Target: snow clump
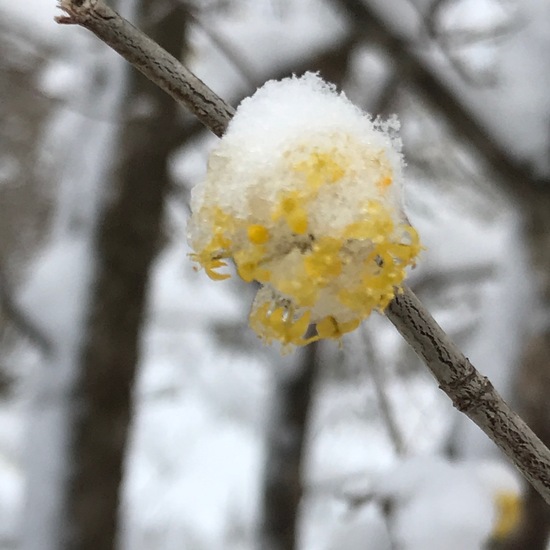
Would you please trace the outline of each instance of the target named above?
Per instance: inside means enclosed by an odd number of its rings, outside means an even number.
[[[250,314],[250,325],[265,342],[280,341],[286,349],[324,338],[339,338],[345,333],[353,330],[374,310],[383,311],[399,290],[409,265],[413,265],[421,247],[417,232],[409,223],[402,209],[403,161],[396,117],[383,122],[363,112],[316,74],[307,73],[303,76],[268,82],[251,97],[242,102],[223,137],[209,158],[207,178],[193,190],[188,236],[193,250],[192,258],[201,265],[210,278],[221,281],[231,275],[217,271],[231,258],[242,280],[261,284]]]

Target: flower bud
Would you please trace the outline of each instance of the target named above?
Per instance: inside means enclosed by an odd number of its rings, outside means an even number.
[[[192,256],[213,280],[229,278],[223,271],[227,260],[232,260],[240,277],[247,282],[258,281],[262,286],[255,299],[250,316],[251,327],[267,342],[278,340],[286,347],[305,344],[321,338],[340,338],[345,333],[353,330],[374,310],[383,311],[399,290],[409,265],[413,265],[421,247],[417,233],[402,211],[403,160],[400,141],[395,135],[400,125],[395,117],[386,122],[375,121],[315,74],[307,73],[302,77],[268,82],[251,97],[242,102],[222,139],[210,157],[206,180],[193,190],[189,240],[194,252]]]

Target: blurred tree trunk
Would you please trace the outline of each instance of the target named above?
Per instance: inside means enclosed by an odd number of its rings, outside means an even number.
[[[274,397],[275,402],[271,415],[271,422],[268,435],[267,456],[265,467],[263,501],[263,516],[260,537],[262,550],[293,550],[296,546],[299,504],[302,496],[302,468],[309,415],[312,401],[314,384],[318,371],[318,361],[317,344],[311,344],[305,348],[299,356],[300,363],[289,367],[286,372],[279,372]]]
[[[119,492],[123,474],[125,453],[132,410],[132,389],[139,356],[140,332],[143,322],[149,271],[159,245],[165,195],[169,185],[168,158],[177,143],[178,117],[176,102],[134,70],[131,75],[124,108],[120,114],[120,142],[117,147],[113,174],[98,222],[94,242],[95,264],[83,334],[75,368],[78,374],[71,390],[72,407],[68,424],[68,462],[70,469],[62,497],[64,517],[56,519],[64,524],[57,526],[60,540],[59,550],[110,550],[116,547],[118,520]],[[181,4],[142,0],[139,4],[145,31],[176,56],[181,56],[184,41],[185,14]],[[34,541],[35,548],[45,548],[40,541]]]
[[[527,423],[546,445],[550,445],[550,324],[548,317],[550,310],[550,191],[545,188],[534,188],[524,196],[525,202],[526,230],[538,283],[539,303],[546,325],[541,327],[527,342],[517,377],[516,389],[519,412]],[[550,507],[534,489],[528,485],[522,519],[519,528],[510,539],[494,547],[500,550],[546,550],[550,532]]]

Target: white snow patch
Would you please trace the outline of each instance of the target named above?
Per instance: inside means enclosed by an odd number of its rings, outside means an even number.
[[[87,276],[93,263],[89,244],[82,239],[67,236],[55,240],[44,247],[30,268],[29,278],[19,294],[18,303],[26,314],[49,340],[56,345],[61,345],[68,341],[73,341],[79,335],[80,327],[75,321],[81,311],[87,285]]]

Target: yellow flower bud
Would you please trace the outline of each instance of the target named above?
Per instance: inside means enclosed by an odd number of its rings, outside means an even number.
[[[408,266],[413,265],[421,247],[418,236],[403,213],[401,204],[403,163],[399,140],[394,137],[399,125],[395,118],[387,122],[374,121],[316,75],[308,73],[302,77],[269,82],[241,104],[226,133],[211,156],[206,180],[194,189],[189,234],[190,243],[195,252],[192,256],[214,280],[229,276],[216,271],[225,265],[222,259],[232,259],[241,278],[248,282],[255,280],[262,285],[252,308],[250,326],[267,342],[278,340],[285,346],[302,345],[320,338],[338,338],[354,329],[374,310],[383,311],[399,290]]]

